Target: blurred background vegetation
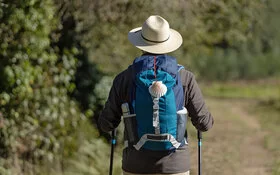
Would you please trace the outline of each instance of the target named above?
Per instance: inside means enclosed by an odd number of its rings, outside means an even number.
[[[203,91],[207,97],[231,98],[244,98],[257,99],[266,110],[276,113],[274,123],[279,123],[280,97],[279,79],[280,73],[280,50],[279,46],[280,38],[280,1],[276,0],[230,0],[213,1],[193,0],[180,0],[176,1],[160,0],[145,0],[141,1],[131,0],[70,0],[0,0],[0,174],[6,175],[29,174],[82,174],[105,175],[108,171],[109,153],[108,134],[99,132],[96,121],[105,101],[113,79],[116,74],[127,67],[141,52],[132,46],[127,39],[127,34],[130,29],[140,26],[148,16],[156,14],[161,15],[169,21],[171,27],[179,31],[185,40],[180,49],[172,54],[188,69],[194,72],[202,87]],[[115,173],[120,175],[120,161],[116,161]],[[115,159],[120,159],[121,151],[120,146]],[[280,151],[274,148],[274,142],[272,147],[279,156]]]

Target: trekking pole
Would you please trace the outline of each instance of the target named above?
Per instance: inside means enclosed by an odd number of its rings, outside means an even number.
[[[109,175],[112,175],[113,169],[113,164],[114,152],[114,148],[116,144],[116,137],[115,139],[116,135],[116,130],[115,128],[112,132],[112,134],[111,138],[112,136],[111,141],[111,153],[110,162],[110,166]]]
[[[197,131],[198,146],[198,175],[201,175],[201,171],[202,167],[201,168],[202,154],[201,150],[202,142],[202,132],[198,130]]]

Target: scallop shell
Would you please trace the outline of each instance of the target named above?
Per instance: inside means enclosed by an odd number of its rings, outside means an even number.
[[[163,83],[162,85],[162,81],[155,81],[151,83],[153,84],[149,87],[149,93],[154,97],[158,97],[158,98],[166,94],[167,90],[167,88]]]

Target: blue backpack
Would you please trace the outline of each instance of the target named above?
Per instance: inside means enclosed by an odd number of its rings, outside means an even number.
[[[138,150],[142,148],[156,151],[169,150],[174,150],[186,143],[184,136],[186,128],[186,119],[187,111],[184,107],[184,95],[179,72],[183,67],[178,65],[176,59],[167,55],[145,55],[135,59],[132,65],[133,74],[134,78],[132,91],[131,94],[131,99],[132,111],[136,116],[136,123],[137,141],[133,146]],[[156,96],[153,92],[153,85],[158,83],[159,86],[154,88],[154,89],[164,93]]]

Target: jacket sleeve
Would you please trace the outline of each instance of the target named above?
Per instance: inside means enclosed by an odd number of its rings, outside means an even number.
[[[189,117],[191,118],[192,123],[196,128],[197,129],[201,131],[206,131],[210,129],[213,126],[214,120],[211,114],[208,110],[205,103],[203,96],[194,76],[191,72],[187,71],[186,72],[186,77],[185,75],[186,81],[185,88],[185,100],[186,100],[185,104],[187,109],[189,113]]]
[[[118,126],[121,120],[121,115],[122,115],[121,111],[121,107],[120,92],[118,87],[119,85],[119,79],[120,78],[116,77],[113,82],[113,84],[110,91],[109,96],[105,104],[104,108],[101,113],[99,117],[98,122],[99,126],[102,131],[107,132],[111,131]]]

